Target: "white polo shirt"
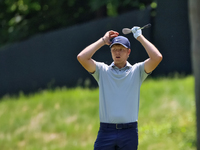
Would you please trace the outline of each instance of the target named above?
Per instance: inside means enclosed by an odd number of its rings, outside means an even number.
[[[148,75],[144,70],[144,62],[137,63],[132,66],[128,61],[125,67],[120,69],[113,64],[115,63],[112,63],[109,67],[106,63],[96,62],[96,69],[95,73],[92,74],[98,83],[99,87],[99,108],[100,122],[107,123],[125,123],[134,122],[138,120],[139,103],[140,93],[140,87],[142,83]]]

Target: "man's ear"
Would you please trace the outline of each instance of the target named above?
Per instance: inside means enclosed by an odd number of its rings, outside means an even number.
[[[130,56],[131,50],[130,48],[128,51]]]

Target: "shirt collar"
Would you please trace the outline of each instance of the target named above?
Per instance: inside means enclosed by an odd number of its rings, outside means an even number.
[[[125,66],[122,68],[121,69],[127,68],[131,68],[133,66],[127,61]],[[111,64],[112,69],[113,68],[118,68],[119,69],[117,66],[116,67],[113,61]]]

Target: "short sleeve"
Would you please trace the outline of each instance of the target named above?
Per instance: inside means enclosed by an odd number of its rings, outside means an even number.
[[[144,69],[144,66],[145,62],[141,62],[137,64],[139,65],[138,66],[140,70],[140,78],[142,83],[145,79],[146,79],[149,74],[150,74],[152,73],[147,74]]]
[[[96,67],[95,72],[91,74],[95,79],[98,83],[99,79],[99,78],[101,70],[103,69],[105,64],[101,62],[96,62],[95,60]]]

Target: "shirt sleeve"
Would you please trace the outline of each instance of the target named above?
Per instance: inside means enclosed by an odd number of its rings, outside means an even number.
[[[96,67],[95,72],[91,74],[95,79],[98,83],[99,82],[99,78],[101,70],[104,68],[104,63],[100,62],[96,62],[95,60]]]
[[[138,63],[138,64],[140,71],[140,78],[142,83],[145,79],[146,79],[148,75],[152,73],[147,74],[149,73],[147,73],[145,72],[144,67],[145,62],[142,62]]]

